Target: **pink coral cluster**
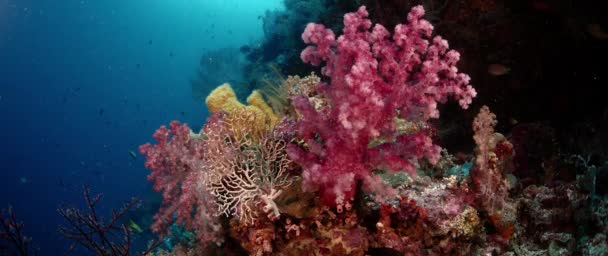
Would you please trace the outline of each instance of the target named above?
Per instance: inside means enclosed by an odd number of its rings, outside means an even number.
[[[205,145],[204,141],[192,133],[189,127],[174,120],[169,129],[163,125],[152,135],[158,144],[147,143],[139,147],[139,151],[146,156],[145,166],[152,171],[148,176],[148,180],[152,181],[154,190],[161,192],[163,197],[162,206],[158,213],[154,216],[153,231],[162,234],[167,233],[169,225],[173,223],[175,218],[177,223],[185,226],[190,229],[198,231],[197,235],[202,243],[213,242],[218,243],[222,242],[220,234],[221,226],[217,218],[217,208],[211,195],[202,185],[202,173],[197,168],[202,157],[202,153]]]
[[[145,144],[140,147],[140,152],[146,156],[145,166],[153,172],[147,178],[154,183],[154,189],[162,193],[163,200],[161,208],[154,218],[152,229],[155,233],[166,234],[169,226],[174,222],[196,232],[202,245],[212,241],[218,244],[222,242],[221,225],[218,218],[220,214],[237,216],[241,222],[250,224],[263,212],[271,218],[277,218],[280,214],[278,207],[274,200],[291,184],[292,178],[287,174],[292,162],[285,152],[286,143],[280,135],[262,134],[258,141],[253,127],[240,125],[249,117],[249,112],[237,112],[230,114],[220,111],[212,114],[200,134],[192,133],[189,127],[176,121],[172,122],[169,129],[162,125],[154,134],[157,144]]]
[[[291,158],[303,168],[304,187],[311,189],[319,189],[323,201],[329,205],[344,204],[353,198],[356,181],[363,181],[364,187],[371,191],[385,191],[371,174],[371,170],[380,168],[395,171],[405,171],[413,175],[418,160],[424,158],[433,163],[438,160],[440,149],[434,144],[425,130],[420,130],[410,133],[398,133],[395,124],[396,117],[413,122],[423,122],[439,116],[437,104],[446,102],[451,95],[466,109],[477,92],[468,84],[470,77],[457,71],[456,64],[460,58],[458,52],[449,49],[447,41],[438,36],[431,39],[433,28],[431,24],[422,18],[424,11],[422,6],[414,7],[408,15],[408,23],[397,25],[392,36],[381,24],[373,26],[363,5],[358,12],[345,14],[343,34],[336,39],[334,33],[320,24],[308,24],[301,38],[309,45],[301,53],[302,60],[316,66],[326,62],[321,72],[330,79],[330,83],[320,83],[317,87],[319,94],[329,102],[328,106],[317,111],[307,97],[299,96],[292,99],[293,105],[300,115],[296,128],[307,147],[293,146],[287,149]],[[370,148],[370,142],[377,139],[384,139],[384,143]]]

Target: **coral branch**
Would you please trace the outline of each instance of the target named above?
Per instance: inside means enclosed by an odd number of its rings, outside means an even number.
[[[246,133],[245,129],[228,125],[234,123],[233,119],[247,119],[248,112],[242,112],[229,116],[217,113],[222,116],[205,125],[205,133],[207,137],[204,154],[204,181],[212,195],[216,197],[218,204],[218,211],[228,216],[232,214],[236,215],[244,222],[252,222],[256,214],[255,205],[262,203],[264,212],[270,212],[271,217],[279,217],[279,211],[273,200],[281,193],[281,189],[291,184],[291,179],[287,176],[287,171],[291,162],[285,152],[286,142],[264,135],[259,142],[238,140],[234,134],[241,134]]]
[[[2,241],[2,244],[11,244],[13,250],[9,252],[8,245],[5,249],[5,246],[0,246],[0,255],[18,255],[22,256],[33,255],[38,255],[38,249],[33,246],[31,242],[31,238],[24,235],[23,232],[24,224],[18,220],[12,207],[10,205],[7,209],[3,209],[0,215],[0,241]]]
[[[127,212],[135,207],[141,200],[134,198],[118,210],[112,210],[110,219],[106,222],[97,213],[96,208],[102,197],[101,194],[91,197],[88,187],[84,185],[83,192],[87,207],[86,211],[82,211],[76,208],[68,207],[58,209],[59,214],[69,223],[68,227],[60,226],[59,233],[65,238],[72,241],[70,248],[71,251],[78,245],[82,246],[94,255],[103,256],[126,256],[131,255],[131,245],[132,231],[124,224],[119,224]],[[160,244],[156,242],[150,245],[141,255],[146,255]]]

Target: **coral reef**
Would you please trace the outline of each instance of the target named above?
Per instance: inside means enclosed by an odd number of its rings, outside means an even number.
[[[342,15],[362,5],[367,6],[371,20],[390,28],[405,21],[407,13],[413,6],[423,5],[427,12],[426,19],[432,22],[436,32],[449,39],[451,48],[458,50],[462,57],[458,69],[470,75],[479,94],[474,104],[475,109],[484,105],[490,106],[500,119],[500,130],[505,131],[517,125],[540,122],[554,130],[554,139],[559,142],[561,153],[568,154],[593,153],[595,159],[605,159],[608,155],[608,136],[601,132],[607,129],[606,106],[596,103],[603,102],[601,74],[605,73],[603,66],[597,64],[608,57],[608,51],[603,50],[606,41],[596,31],[606,31],[608,26],[604,13],[593,2],[577,1],[547,1],[464,0],[458,1],[434,0],[382,0],[326,1],[292,0],[285,2],[285,10],[277,12],[278,19],[271,19],[266,26],[280,32],[282,41],[266,36],[259,47],[252,44],[254,61],[247,65],[246,76],[252,85],[265,76],[268,64],[276,65],[286,74],[307,74],[313,71],[321,71],[302,64],[294,49],[300,50],[305,45],[297,39],[307,22],[319,22],[338,32],[342,27]],[[477,112],[468,110],[464,113],[454,105],[448,104],[441,109],[445,116],[439,121],[442,131],[440,137],[442,146],[467,153],[473,144],[470,140],[471,130],[462,123],[469,123]],[[258,56],[268,52],[273,54],[269,59],[263,60]],[[571,84],[578,84],[585,89],[572,90]],[[504,72],[491,72],[491,67],[500,67]],[[278,29],[289,24],[297,24],[289,29]],[[309,8],[316,10],[313,14],[306,12]],[[579,65],[565,65],[561,63],[578,63]],[[263,45],[274,45],[267,48]]]
[[[607,255],[608,200],[604,189],[597,186],[597,179],[605,179],[608,163],[600,165],[586,157],[557,154],[550,149],[557,144],[551,132],[535,137],[538,131],[551,131],[540,125],[521,125],[505,135],[489,107],[483,105],[472,123],[472,142],[476,145],[472,154],[450,152],[438,146],[445,136],[439,126],[439,107],[453,99],[461,109],[468,109],[477,93],[469,83],[471,77],[459,71],[460,53],[450,48],[446,40],[434,34],[434,26],[424,18],[425,9],[414,5],[406,16],[407,23],[386,16],[383,21],[395,26],[392,33],[381,24],[372,24],[365,6],[344,15],[342,35],[334,34],[335,22],[326,25],[311,23],[303,27],[301,61],[320,67],[321,76],[290,76],[264,90],[251,92],[246,105],[240,102],[229,84],[222,84],[205,98],[211,115],[199,133],[193,133],[187,125],[174,121],[169,128],[162,126],[153,134],[158,143],[141,145],[140,150],[146,157],[146,167],[152,171],[148,178],[164,198],[152,228],[161,236],[170,236],[171,226],[183,226],[185,231],[196,233],[196,241],[184,242],[162,251],[159,255],[424,255]],[[273,30],[269,23],[292,22],[280,12],[269,12],[264,20],[267,37],[280,38],[292,29]],[[425,1],[431,8],[429,20],[452,14],[453,1]],[[479,12],[491,13],[500,1],[474,1],[472,8]],[[374,16],[381,12],[380,1],[365,1],[376,4],[370,9]],[[285,1],[290,8],[304,8],[299,0]],[[327,9],[349,6],[348,1],[336,1]],[[276,59],[278,52],[258,58]],[[322,20],[325,14],[308,13]]]
[[[251,222],[256,215],[254,209],[260,202],[264,203],[264,212],[277,216],[279,215],[274,199],[281,193],[280,189],[288,185],[290,181],[286,174],[290,162],[284,151],[286,142],[271,132],[277,118],[258,92],[251,93],[247,107],[237,100],[234,92],[227,83],[211,92],[206,101],[212,114],[207,123],[199,133],[192,132],[189,127],[176,121],[171,123],[170,130],[163,126],[157,130],[154,136],[158,143],[154,145],[148,144],[140,146],[140,152],[147,156],[146,167],[153,171],[147,178],[154,182],[154,189],[163,193],[163,206],[154,218],[152,229],[162,235],[167,235],[171,224],[175,222],[195,231],[201,244],[213,243],[220,244],[224,242],[219,214],[234,214],[240,217],[243,222]]]

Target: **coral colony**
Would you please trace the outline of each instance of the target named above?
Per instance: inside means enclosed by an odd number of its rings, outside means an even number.
[[[343,34],[338,36],[321,24],[308,23],[301,37],[308,46],[300,54],[305,63],[322,67],[322,78],[312,74],[306,77],[290,76],[277,88],[283,98],[265,101],[260,92],[254,91],[243,105],[229,84],[220,85],[205,98],[211,115],[199,133],[174,120],[167,129],[164,125],[153,134],[157,144],[143,144],[139,151],[146,156],[145,166],[152,171],[148,178],[163,198],[162,207],[155,216],[152,229],[163,237],[177,234],[173,226],[178,225],[196,234],[196,241],[185,246],[175,246],[172,250],[193,255],[207,255],[202,251],[223,248],[225,254],[233,250],[252,255],[484,255],[503,250],[517,231],[517,207],[509,195],[514,147],[504,136],[494,132],[496,117],[484,106],[473,122],[474,138],[477,146],[473,163],[455,164],[451,155],[434,143],[435,129],[430,121],[441,117],[437,106],[453,98],[465,110],[476,95],[467,75],[458,72],[459,52],[450,49],[446,40],[433,34],[433,26],[425,19],[423,6],[413,7],[407,17],[407,23],[397,25],[392,34],[384,26],[370,22],[365,6],[345,15]],[[527,207],[539,214],[530,216],[529,222],[549,221],[536,197],[546,197],[560,192],[535,186],[525,193]],[[570,191],[564,200],[573,205],[580,195],[563,186],[562,191]]]

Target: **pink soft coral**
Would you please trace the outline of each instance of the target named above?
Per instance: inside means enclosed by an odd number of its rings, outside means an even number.
[[[494,128],[497,123],[495,114],[493,114],[487,106],[483,106],[472,124],[474,132],[474,139],[477,145],[476,154],[476,164],[471,170],[471,179],[473,191],[475,194],[478,205],[486,212],[489,217],[491,222],[499,233],[502,240],[507,241],[513,236],[516,214],[516,207],[510,199],[509,194],[510,183],[506,176],[509,164],[514,153],[512,144],[502,135],[494,132]]]
[[[330,79],[330,84],[322,83],[318,85],[318,92],[331,104],[317,111],[306,97],[301,96],[291,99],[300,116],[297,126],[300,136],[306,143],[307,149],[292,145],[288,150],[291,158],[303,167],[304,186],[310,189],[319,189],[324,202],[331,205],[346,203],[354,197],[356,181],[363,181],[364,188],[374,191],[387,191],[377,186],[377,178],[370,173],[373,168],[385,168],[396,171],[401,170],[414,174],[417,160],[425,157],[435,163],[439,156],[439,147],[434,144],[424,129],[406,133],[397,132],[394,120],[399,118],[414,122],[423,122],[439,116],[436,104],[446,102],[449,96],[456,98],[463,108],[467,108],[476,92],[468,83],[470,77],[457,71],[456,64],[460,58],[458,52],[449,49],[447,41],[438,36],[429,41],[433,28],[429,22],[421,18],[425,14],[422,6],[414,7],[408,15],[408,24],[396,25],[393,37],[381,24],[376,24],[370,32],[372,25],[364,5],[358,11],[344,15],[344,33],[336,40],[333,31],[319,24],[308,24],[302,36],[304,42],[311,44],[302,51],[301,56],[303,61],[316,65],[326,62],[321,72]],[[383,138],[381,145],[370,147],[370,142]]]
[[[221,243],[220,231],[221,227],[217,218],[217,207],[212,197],[202,184],[202,172],[197,167],[201,159],[205,141],[190,132],[190,127],[173,120],[169,129],[163,125],[154,133],[153,137],[158,143],[154,145],[149,143],[140,146],[139,150],[146,158],[145,166],[153,172],[147,176],[149,180],[153,182],[153,188],[157,191],[162,191],[162,207],[154,217],[154,222],[151,230],[160,234],[165,234],[175,217],[178,224],[185,225],[188,229],[196,230],[200,242],[204,244],[208,242]]]

